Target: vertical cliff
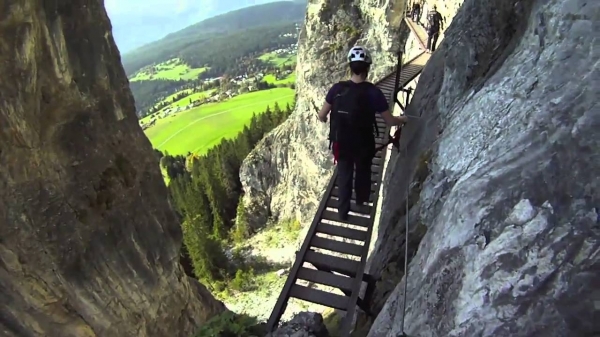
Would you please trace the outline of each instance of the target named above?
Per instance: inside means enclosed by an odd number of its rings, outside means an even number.
[[[22,0],[0,3],[0,156],[0,336],[84,337],[89,336],[190,336],[199,324],[224,309],[201,285],[185,276],[178,262],[181,243],[181,232],[175,215],[167,201],[167,192],[150,144],[137,123],[134,104],[111,32],[111,25],[100,0]]]
[[[323,103],[327,90],[332,83],[347,78],[346,52],[356,43],[368,47],[373,53],[374,64],[370,76],[370,81],[375,81],[388,74],[395,65],[400,36],[400,24],[405,5],[403,1],[379,1],[371,0],[355,1],[309,0],[305,22],[299,38],[296,91],[297,95],[296,109],[290,118],[261,141],[245,160],[242,166],[240,176],[245,194],[244,200],[249,219],[253,226],[261,226],[269,216],[298,218],[305,222],[311,219],[327,182],[333,170],[333,161],[328,146],[327,136],[328,126],[319,122],[316,117],[316,113]]]
[[[379,234],[370,265],[371,274],[380,278],[371,303],[378,315],[369,334],[373,337],[396,335],[402,331],[403,286],[407,282],[405,332],[410,336],[594,336],[600,333],[600,311],[598,307],[600,276],[600,179],[597,173],[600,169],[600,110],[597,103],[600,96],[600,44],[597,37],[600,19],[600,3],[580,0],[466,0],[445,34],[445,39],[424,70],[407,114],[421,116],[406,127],[402,141],[404,151],[390,159]],[[407,188],[409,192],[409,275],[403,278],[405,206]]]

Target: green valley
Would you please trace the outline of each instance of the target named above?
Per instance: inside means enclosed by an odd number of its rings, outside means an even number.
[[[197,78],[202,73],[209,69],[205,67],[199,68],[192,68],[179,58],[175,58],[164,62],[163,62],[153,66],[148,66],[141,69],[134,74],[130,79],[130,81],[140,81],[157,79],[174,80],[192,80]]]
[[[123,62],[135,100],[141,126],[155,148],[173,155],[192,153],[202,154],[225,138],[232,138],[249,123],[253,114],[262,114],[268,108],[293,106],[294,98],[297,34],[305,9],[304,4],[290,1],[281,1],[244,8],[205,20],[124,55]],[[278,20],[267,20],[274,17]]]
[[[251,291],[257,283],[271,284],[276,290],[281,282],[274,272],[282,268],[281,261],[271,262],[266,256],[244,257],[250,246],[242,244],[250,239],[270,252],[280,251],[274,238],[280,225],[290,236],[286,242],[293,244],[300,230],[299,223],[292,218],[271,226],[269,231],[258,236],[247,227],[243,218],[236,219],[238,214],[245,214],[239,201],[243,193],[239,175],[242,162],[266,134],[285,121],[293,111],[295,98],[297,39],[306,4],[302,2],[280,1],[245,8],[203,21],[124,55],[123,63],[135,101],[139,122],[160,160],[160,166],[174,206],[180,215],[183,234],[182,263],[187,274],[198,279],[231,307],[233,301],[243,304],[235,309],[246,311],[257,297],[259,301],[270,294],[261,292],[254,295]],[[281,251],[289,255],[288,249]]]
[[[236,135],[243,127],[249,123],[252,115],[265,111],[268,106],[272,108],[276,105],[283,107],[293,104],[294,96],[294,91],[288,88],[276,88],[267,90],[253,92],[241,95],[219,103],[210,103],[182,112],[155,119],[149,116],[143,120],[148,123],[155,121],[153,126],[146,130],[146,134],[155,148],[173,155],[179,155],[191,152],[195,154],[204,154],[208,149],[217,144],[224,138],[230,138]]]

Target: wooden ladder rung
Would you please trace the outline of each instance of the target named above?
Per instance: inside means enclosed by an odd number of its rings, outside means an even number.
[[[355,277],[359,266],[359,262],[357,261],[342,258],[309,250],[304,257],[304,261],[312,264],[319,269],[325,269],[329,271],[337,272],[351,277]],[[323,267],[325,268],[318,268]]]
[[[302,267],[299,271],[298,278],[304,280],[329,286],[337,288],[345,292],[351,292],[352,286],[354,279],[346,276],[337,275],[332,273],[318,270],[310,269]]]
[[[331,195],[339,198],[339,190],[337,186],[336,185],[332,191]],[[367,201],[372,202],[374,199],[374,193],[373,190],[369,196],[369,200]],[[354,190],[351,197],[352,200],[356,200],[356,196]]]
[[[378,191],[379,189],[377,181],[371,181],[370,188],[371,193]],[[336,180],[336,185],[335,183],[334,188],[338,188],[337,182]]]
[[[350,211],[361,214],[370,215],[372,207],[373,206],[365,205],[358,205],[355,203],[351,202],[350,207]],[[327,202],[327,207],[336,208],[337,210],[338,206],[339,199],[335,199],[329,198]]]
[[[379,175],[379,174],[372,172],[371,177],[371,181],[372,183],[376,183],[380,181],[381,179]]]
[[[325,210],[322,214],[321,219],[340,222],[354,225],[367,228],[370,226],[372,222],[370,218],[362,217],[349,214],[347,220],[340,220],[339,213],[331,211]]]
[[[320,223],[317,227],[317,232],[329,235],[337,236],[341,238],[360,241],[365,241],[367,238],[367,232],[365,231],[340,226],[332,225],[324,223]]]
[[[349,297],[335,294],[316,289],[314,289],[299,285],[296,284],[292,286],[290,292],[290,296],[293,297],[310,302],[320,304],[329,307],[341,310],[347,310],[349,303]]]
[[[334,240],[316,236],[314,236],[311,241],[311,247],[314,247],[329,250],[334,252],[352,255],[356,256],[360,256],[363,250],[363,246],[355,244]]]

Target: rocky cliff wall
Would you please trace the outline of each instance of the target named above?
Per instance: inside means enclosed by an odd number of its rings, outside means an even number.
[[[311,220],[327,183],[333,171],[333,161],[327,142],[328,125],[320,123],[315,115],[322,105],[329,86],[347,76],[346,56],[348,49],[356,43],[367,47],[372,51],[374,62],[370,76],[370,81],[376,81],[391,72],[396,63],[396,53],[403,37],[400,30],[400,24],[405,6],[404,1],[376,0],[346,1],[334,0],[309,0],[305,22],[299,38],[296,91],[297,95],[296,109],[290,118],[261,141],[245,160],[241,169],[240,176],[245,194],[244,201],[250,222],[256,227],[265,223],[267,217],[294,217],[305,223]]]
[[[175,215],[167,201],[167,192],[150,144],[137,123],[134,104],[111,32],[111,27],[101,1],[93,0],[22,0],[0,4],[0,159],[0,336],[86,337],[95,336],[190,336],[199,324],[224,309],[203,286],[185,276],[178,262],[181,243],[181,232]]]
[[[401,330],[404,281],[408,288],[405,332],[410,336],[590,336],[600,333],[600,311],[597,306],[600,263],[599,171],[600,167],[600,110],[596,99],[600,97],[599,44],[597,37],[600,19],[600,3],[580,0],[466,0],[455,18],[442,43],[423,72],[407,114],[422,116],[406,127],[402,141],[404,151],[390,160],[378,239],[370,261],[371,273],[381,278],[371,304],[378,314],[369,337],[397,335]],[[409,256],[411,260],[408,278],[403,278],[405,205],[407,187],[409,190]]]

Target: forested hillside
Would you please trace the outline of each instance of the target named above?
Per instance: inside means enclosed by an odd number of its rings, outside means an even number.
[[[172,34],[158,41],[149,44],[122,56],[122,62],[128,76],[145,66],[166,61],[178,56],[191,66],[199,67],[210,63],[211,69],[216,68],[212,73],[217,73],[227,68],[231,61],[250,52],[256,52],[268,47],[277,46],[277,44],[290,42],[289,37],[279,37],[281,32],[289,30],[294,24],[303,21],[306,8],[305,3],[288,1],[283,1],[244,8],[211,18]],[[212,76],[208,73],[204,76]]]
[[[186,270],[194,275],[211,287],[218,283],[230,281],[235,277],[239,266],[231,265],[223,253],[227,242],[244,240],[251,234],[243,219],[236,219],[237,208],[242,207],[238,202],[242,192],[239,171],[242,161],[250,152],[257,142],[261,140],[265,134],[283,122],[292,113],[292,107],[289,105],[282,109],[275,103],[273,109],[267,108],[265,112],[253,116],[251,122],[232,140],[225,139],[217,146],[213,148],[204,156],[174,156],[158,151],[161,164],[170,179],[169,190],[175,206],[183,218],[184,241],[190,257]]]

